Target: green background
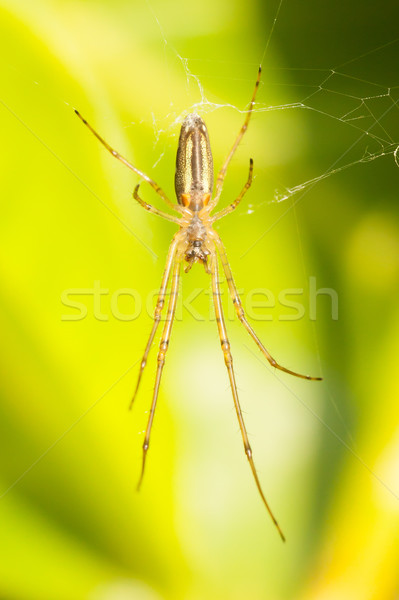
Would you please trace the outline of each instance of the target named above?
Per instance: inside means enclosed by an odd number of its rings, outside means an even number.
[[[269,2],[234,0],[214,2],[91,2],[2,0],[0,27],[1,63],[0,94],[1,159],[0,280],[1,357],[0,594],[1,599],[152,600],[160,599],[383,600],[399,597],[399,431],[398,402],[399,312],[397,303],[399,264],[398,168],[393,155],[399,143],[398,5],[393,2]],[[307,382],[271,370],[238,322],[228,321],[241,401],[262,485],[288,540],[282,544],[259,498],[246,461],[208,295],[209,278],[198,265],[183,277],[183,298],[198,297],[179,311],[168,354],[142,490],[135,492],[156,364],[155,347],[133,412],[127,411],[151,322],[148,310],[161,277],[168,245],[176,227],[142,210],[130,195],[139,178],[112,158],[73,114],[75,106],[107,140],[174,196],[174,163],[180,122],[189,111],[198,111],[208,124],[216,168],[221,164],[241,124],[261,61],[264,70],[251,126],[228,170],[221,206],[233,200],[246,180],[249,157],[254,159],[256,178],[240,208],[218,224],[244,303],[252,293],[261,306],[254,308],[251,322],[267,347],[284,366],[324,377],[323,383]],[[317,319],[309,319],[312,280],[318,288],[331,288],[338,296],[338,318],[332,318],[330,298],[317,296]],[[277,301],[280,291],[289,289],[304,308],[303,319]],[[130,288],[143,305],[136,319],[125,317],[137,309],[131,296],[121,296],[115,310],[116,294]],[[78,311],[62,303],[65,294],[87,307],[85,319],[73,320]],[[143,184],[142,198],[163,208],[161,200]],[[276,306],[267,308],[258,290],[273,292]],[[97,287],[104,291],[101,297],[71,294]]]

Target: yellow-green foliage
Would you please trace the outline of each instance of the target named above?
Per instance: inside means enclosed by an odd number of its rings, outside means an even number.
[[[397,367],[399,352],[398,275],[399,271],[398,170],[392,155],[398,138],[397,108],[380,117],[396,101],[394,90],[368,113],[363,98],[381,95],[396,84],[397,44],[340,70],[356,79],[329,78],[320,105],[308,98],[336,66],[394,39],[389,31],[380,39],[374,15],[350,32],[364,6],[358,2],[335,15],[322,3],[283,3],[270,44],[263,55],[278,4],[238,0],[211,2],[87,2],[2,0],[0,27],[1,232],[0,289],[1,370],[0,447],[0,598],[7,600],[220,600],[389,600],[398,593],[399,444]],[[75,106],[107,140],[174,196],[174,163],[180,121],[195,105],[208,124],[216,168],[220,165],[241,124],[262,57],[264,70],[255,113],[246,137],[229,169],[222,204],[233,201],[246,181],[249,159],[254,158],[255,182],[239,208],[218,226],[244,299],[252,298],[252,323],[271,353],[286,367],[324,377],[321,384],[274,374],[231,313],[228,322],[241,400],[262,485],[288,540],[283,546],[260,501],[244,455],[209,299],[209,277],[197,266],[183,278],[183,296],[194,300],[179,309],[166,364],[142,491],[135,492],[156,364],[154,347],[133,412],[128,407],[151,322],[150,310],[174,227],[141,209],[130,195],[139,178],[113,159],[74,115]],[[315,277],[317,288],[333,288],[339,297],[338,319],[332,319],[328,296],[318,296],[316,322],[309,319],[309,277]],[[273,203],[275,189],[291,188],[351,162],[358,164],[309,186],[280,203]],[[286,320],[294,311],[276,301],[280,291],[289,289],[305,310],[301,320]],[[83,303],[88,315],[79,321],[61,300],[73,290],[85,295],[68,297]],[[146,201],[163,205],[151,189],[142,184],[141,194]],[[358,163],[365,151],[386,154],[372,162]],[[275,295],[276,307],[265,308],[265,288]],[[379,140],[365,140],[369,126]],[[356,121],[342,118],[351,109]],[[303,100],[307,108],[287,106]],[[272,105],[286,110],[264,110]]]

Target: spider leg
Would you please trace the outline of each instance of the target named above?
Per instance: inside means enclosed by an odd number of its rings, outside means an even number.
[[[264,346],[249,323],[246,317],[233,277],[230,265],[228,261],[224,245],[215,231],[214,239],[218,249],[232,300],[234,306],[238,317],[240,321],[253,339],[268,361],[273,367],[296,377],[308,380],[321,381],[322,377],[313,377],[308,375],[304,375],[293,371],[286,368],[277,363]]]
[[[137,174],[147,182],[154,189],[157,194],[161,196],[164,201],[171,207],[178,212],[181,212],[179,206],[171,202],[168,198],[165,193],[158,184],[147,175],[143,172],[134,166],[125,158],[109,145],[96,131],[82,116],[78,111],[79,110],[74,109],[75,113],[80,119],[88,128],[92,133],[111,154],[126,166]]]
[[[168,311],[159,348],[157,363],[158,361],[153,397],[149,417],[145,434],[143,446],[142,468],[141,473],[137,487],[139,489],[143,479],[147,454],[149,447],[150,438],[157,401],[162,373],[165,361],[166,353],[168,348],[170,336],[176,308],[180,275],[180,266],[181,262],[179,256],[174,263],[172,278],[171,294],[169,302]]]
[[[222,191],[224,180],[227,170],[229,164],[248,127],[249,122],[252,114],[256,96],[260,82],[261,72],[261,65],[259,68],[254,90],[250,104],[246,114],[245,120],[240,130],[228,155],[217,176],[216,185],[216,191],[215,196],[208,205],[209,211],[215,207],[220,197]]]
[[[151,331],[140,366],[140,369],[136,386],[129,408],[131,409],[139,388],[143,372],[147,362],[148,355],[154,339],[161,317],[162,310],[164,305],[166,291],[170,276],[171,268],[175,255],[177,246],[179,242],[178,236],[175,236],[170,246],[167,257],[164,271],[156,305],[154,313],[154,322]]]
[[[225,216],[233,211],[238,206],[242,199],[245,194],[250,187],[252,183],[253,167],[253,159],[250,159],[250,163],[248,179],[236,200],[228,206],[217,213],[211,219],[212,223],[217,220]]]
[[[137,184],[134,190],[133,195],[134,199],[138,201],[141,206],[150,212],[159,216],[169,221],[179,224],[180,220],[179,218],[168,214],[156,208],[142,200],[139,195],[138,192],[140,185],[141,184]]]
[[[252,450],[249,441],[241,409],[239,401],[233,366],[233,362],[223,313],[218,276],[217,256],[212,261],[212,284],[215,312],[221,344],[225,362],[227,368],[236,412],[239,424],[244,445],[245,453],[249,462],[256,485],[263,502],[283,541],[286,540],[279,525],[271,510],[263,492],[256,470],[252,455]]]

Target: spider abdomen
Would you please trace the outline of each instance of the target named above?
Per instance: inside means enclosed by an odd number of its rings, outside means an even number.
[[[200,210],[208,203],[212,193],[213,185],[213,161],[208,132],[205,123],[199,115],[192,113],[187,116],[183,122],[180,134],[176,162],[175,187],[178,203],[186,207],[195,212]]]

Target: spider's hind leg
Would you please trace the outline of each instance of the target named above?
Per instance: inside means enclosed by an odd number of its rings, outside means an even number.
[[[212,223],[219,219],[229,214],[237,208],[245,194],[248,190],[252,184],[253,170],[253,159],[250,159],[249,175],[246,183],[240,193],[238,197],[228,206],[223,209],[217,213],[212,217]]]
[[[228,167],[244,135],[248,128],[248,126],[253,110],[257,93],[259,86],[261,74],[261,65],[258,70],[258,73],[253,93],[250,104],[248,108],[244,122],[238,134],[228,155],[217,176],[216,183],[216,189],[214,197],[208,206],[210,212],[217,204],[220,198],[222,192],[224,180]]]
[[[177,212],[182,212],[181,207],[171,202],[159,185],[146,174],[131,163],[123,156],[111,146],[106,141],[88,122],[79,112],[77,109],[73,110],[82,122],[107,150],[110,154],[146,181],[163,200],[173,209]]]
[[[178,224],[180,223],[180,219],[156,208],[141,199],[138,192],[139,190],[140,184],[137,184],[134,190],[133,195],[134,199],[145,209],[152,213],[157,215],[167,220]]]

